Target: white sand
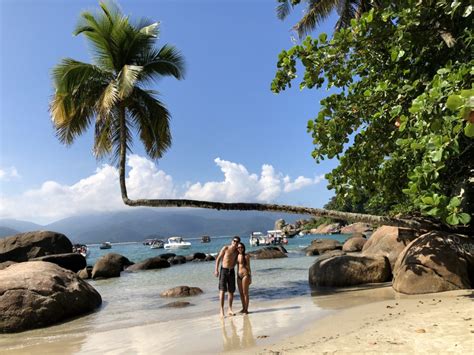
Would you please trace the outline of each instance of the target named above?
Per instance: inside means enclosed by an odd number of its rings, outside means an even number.
[[[350,308],[317,321],[308,329],[298,336],[291,337],[272,345],[251,349],[250,353],[267,354],[280,354],[293,353],[297,354],[342,353],[377,353],[381,354],[394,353],[423,353],[442,354],[451,353],[474,354],[474,293],[470,290],[411,296],[397,294],[394,301],[384,301]]]

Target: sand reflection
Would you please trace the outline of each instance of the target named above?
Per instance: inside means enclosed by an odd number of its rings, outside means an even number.
[[[236,317],[226,318],[221,320],[221,325],[223,344],[223,351],[232,351],[247,348],[255,345],[256,344],[254,336],[250,319],[249,315],[244,315],[241,317]]]

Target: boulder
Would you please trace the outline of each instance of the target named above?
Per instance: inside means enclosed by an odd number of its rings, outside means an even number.
[[[92,279],[102,278],[119,277],[121,271],[123,271],[125,267],[134,264],[125,257],[119,254],[113,253],[108,253],[97,260],[93,268],[92,273]]]
[[[361,251],[364,245],[367,241],[367,239],[363,237],[360,233],[358,233],[354,236],[350,238],[345,241],[342,247],[342,250],[346,252],[357,252]]]
[[[339,242],[335,240],[331,239],[327,239],[321,238],[323,239],[317,239],[313,240],[309,246],[304,249],[308,255],[308,252],[312,252],[312,255],[319,255],[331,250],[341,250],[343,245]]]
[[[0,263],[0,270],[2,270],[10,266],[11,265],[16,264],[16,262],[12,261],[8,261]]]
[[[286,224],[286,223],[284,219],[279,219],[275,222],[274,227],[275,230],[279,230],[283,229],[283,228]]]
[[[389,226],[380,226],[371,236],[364,245],[362,249],[362,255],[374,256],[377,255],[385,256],[389,259],[392,270],[399,255],[408,244],[418,236],[414,233],[406,233],[407,229]]]
[[[193,305],[189,302],[183,301],[177,301],[169,303],[168,303],[162,306],[164,308],[182,308],[190,306],[192,306]]]
[[[168,259],[177,255],[173,253],[164,253],[159,255],[158,256],[164,259]]]
[[[86,279],[91,279],[92,277],[92,266],[88,266],[86,267],[78,272],[77,271],[77,275],[81,278],[85,280]]]
[[[372,230],[372,226],[366,223],[361,222],[357,222],[352,224],[342,227],[340,231],[341,234],[350,234],[359,233],[363,234],[367,232],[371,232]]]
[[[311,286],[340,287],[350,286],[367,283],[377,283],[389,281],[391,278],[390,264],[387,258],[383,256],[365,256],[344,255],[325,258],[324,256],[316,261],[309,269],[309,282]]]
[[[72,253],[72,244],[68,238],[63,234],[49,231],[36,231],[34,232],[22,233],[0,239],[0,262],[9,261],[23,262],[33,258],[49,255],[68,253]]]
[[[186,261],[203,260],[206,258],[206,254],[199,252],[198,252],[188,255],[185,257]]]
[[[103,303],[101,297],[95,289],[72,272],[49,262],[34,261],[25,263],[18,263],[0,271],[0,333],[18,332],[47,326],[91,312]]]
[[[156,256],[158,257],[149,258],[139,263],[136,263],[126,268],[126,271],[135,271],[146,270],[157,269],[166,268],[170,267],[170,263],[166,260],[160,257],[161,256]]]
[[[340,223],[326,224],[322,223],[319,227],[311,229],[310,232],[312,234],[333,234],[340,233],[341,226]]]
[[[257,259],[266,259],[283,258],[287,257],[286,253],[279,246],[277,247],[266,247],[247,253],[250,257]]]
[[[407,294],[418,294],[439,292],[462,289],[469,289],[474,287],[474,239],[466,236],[445,233],[436,231],[425,234],[412,241],[400,254],[395,265],[393,287],[395,291]]]
[[[212,255],[208,254],[207,256],[206,254],[206,258],[202,261],[215,261],[215,257]]]
[[[178,286],[173,288],[172,288],[165,291],[161,293],[160,294],[161,297],[185,297],[198,295],[203,293],[203,292],[200,288],[196,287],[182,286]]]
[[[181,255],[177,255],[175,256],[167,259],[167,260],[171,265],[175,265],[182,264],[186,263],[186,257],[185,257]]]
[[[77,253],[67,253],[63,254],[48,255],[36,258],[30,259],[30,261],[39,261],[50,262],[55,264],[66,269],[77,273],[79,271],[85,268],[87,264],[85,257]]]

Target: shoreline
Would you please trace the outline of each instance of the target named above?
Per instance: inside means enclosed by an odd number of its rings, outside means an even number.
[[[247,353],[262,354],[282,354],[291,353],[300,354],[339,353],[415,353],[424,352],[445,353],[449,352],[460,353],[472,353],[474,346],[474,290],[458,290],[440,293],[412,295],[395,294],[395,299],[366,304],[343,309],[336,313],[315,321],[300,334],[266,346],[260,346],[248,349]]]

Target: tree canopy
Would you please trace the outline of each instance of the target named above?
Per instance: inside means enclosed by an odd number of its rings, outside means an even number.
[[[365,211],[380,213],[424,214],[438,218],[451,225],[469,224],[474,208],[474,106],[472,42],[473,37],[472,16],[473,7],[470,1],[419,1],[409,0],[404,2],[388,2],[379,8],[374,8],[357,19],[352,19],[349,27],[335,31],[331,39],[324,32],[317,38],[307,37],[302,43],[280,53],[272,89],[276,94],[286,89],[297,77],[298,61],[303,65],[304,73],[299,83],[300,89],[331,88],[331,94],[321,101],[321,108],[316,117],[308,121],[308,130],[316,147],[312,153],[316,161],[337,158],[340,164],[326,176],[330,188],[336,191],[335,204],[339,206],[363,204]]]

